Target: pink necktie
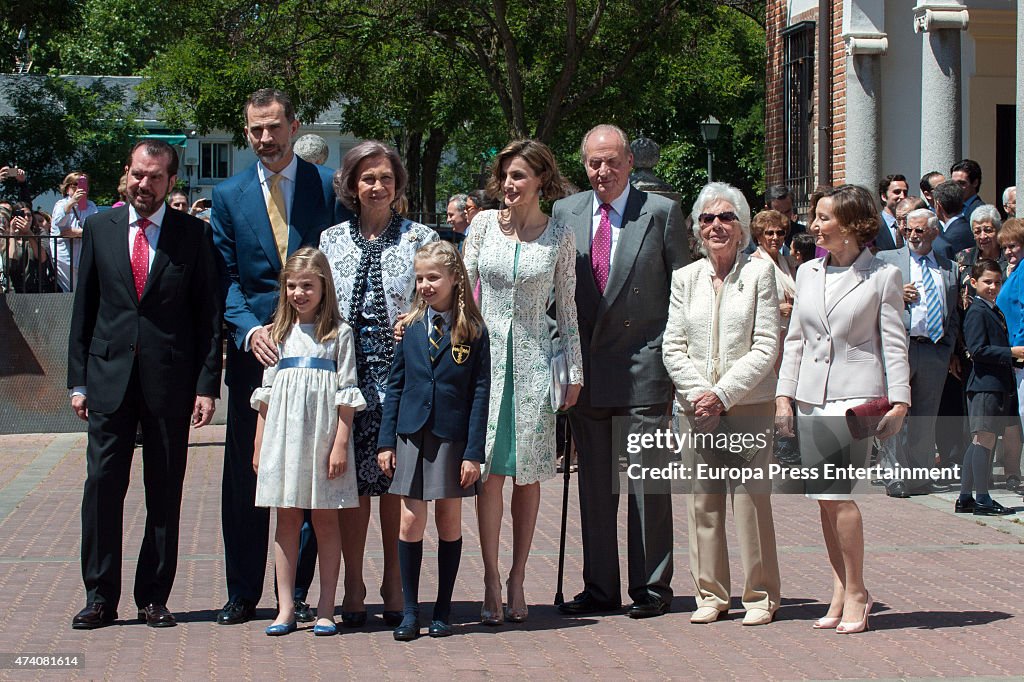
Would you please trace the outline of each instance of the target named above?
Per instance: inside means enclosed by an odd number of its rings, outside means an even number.
[[[131,264],[137,297],[140,301],[148,278],[149,261],[149,242],[145,232],[151,221],[141,216],[137,222],[138,228],[133,245]]]
[[[591,252],[592,268],[596,285],[601,293],[604,293],[609,276],[610,266],[611,232],[611,225],[609,217],[610,204],[604,203],[599,206],[600,218],[597,231],[592,241]]]

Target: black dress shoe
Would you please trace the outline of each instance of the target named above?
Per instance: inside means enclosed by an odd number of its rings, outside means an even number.
[[[885,486],[887,496],[895,498],[907,498],[910,496],[905,485],[902,481],[892,481]]]
[[[294,609],[296,621],[304,623],[312,622],[316,620],[316,616],[310,605],[302,600],[296,599],[294,602]]]
[[[73,629],[95,629],[109,625],[117,619],[117,613],[105,603],[101,602],[88,603],[87,606],[74,616],[72,624]]]
[[[649,598],[648,600],[632,604],[627,611],[628,616],[635,619],[655,617],[668,613],[670,609],[669,603],[657,598]]]
[[[344,611],[341,612],[341,618],[343,626],[349,628],[357,628],[362,627],[366,624],[367,618],[367,612],[365,611],[350,612]]]
[[[176,621],[174,617],[164,604],[150,604],[138,610],[138,618],[148,626],[156,628],[171,627],[176,626]]]
[[[975,501],[972,497],[966,500],[962,500],[958,498],[955,503],[955,513],[973,513],[975,506]]]
[[[239,598],[228,601],[218,614],[216,622],[220,625],[231,625],[245,623],[253,618],[255,614],[255,604],[247,599]]]
[[[434,620],[431,623],[428,629],[428,636],[436,638],[452,636],[453,632],[451,625],[442,621]]]
[[[400,624],[393,632],[393,638],[397,641],[413,641],[419,637],[420,631],[418,621],[418,617],[410,614],[404,617]]]
[[[621,609],[621,604],[610,602],[606,602],[595,599],[589,592],[584,591],[577,595],[573,600],[564,603],[558,606],[559,612],[566,615],[585,615],[616,611]]]
[[[974,515],[991,516],[995,516],[1012,515],[1016,513],[1014,509],[1009,509],[1005,507],[998,502],[993,500],[991,504],[983,504],[975,501],[973,512]]]

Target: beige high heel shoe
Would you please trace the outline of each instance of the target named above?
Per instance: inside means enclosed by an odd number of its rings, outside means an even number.
[[[497,626],[502,624],[504,620],[502,602],[499,587],[499,593],[495,602],[488,599],[488,591],[485,585],[485,595],[481,609],[480,621],[482,625]],[[496,608],[492,605],[497,604]]]
[[[840,622],[835,631],[840,634],[852,634],[862,632],[868,630],[868,621],[870,612],[873,606],[873,600],[869,593],[864,610],[862,620],[855,622]]]
[[[521,606],[513,606],[513,592],[510,578],[506,583],[509,604],[505,608],[504,612],[506,620],[515,623],[521,623],[527,621],[529,609],[526,603],[525,595],[520,585],[517,596],[521,597]]]

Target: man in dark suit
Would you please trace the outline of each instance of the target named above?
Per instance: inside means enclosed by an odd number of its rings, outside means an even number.
[[[881,448],[881,463],[888,468],[901,467],[934,467],[936,417],[952,354],[959,337],[959,284],[953,262],[932,250],[932,244],[938,235],[938,218],[926,208],[919,208],[906,215],[906,246],[897,250],[880,252],[878,258],[900,269],[905,283],[903,321],[910,339],[909,354],[912,401],[905,432],[885,441]],[[887,494],[892,497],[908,497],[911,493],[930,493],[931,484],[920,481],[905,481],[895,478],[886,484]]]
[[[220,340],[221,310],[212,239],[207,223],[165,207],[164,199],[176,180],[178,156],[164,141],[142,140],[133,147],[126,168],[128,205],[89,217],[86,223],[69,340],[68,377],[72,407],[79,417],[88,421],[87,474],[82,503],[82,567],[88,605],[72,619],[74,629],[92,629],[114,622],[120,596],[124,499],[129,483],[137,427],[141,424],[147,516],[134,589],[139,619],[156,628],[177,624],[166,606],[176,571],[179,517],[190,423],[197,428],[211,421],[220,384],[221,356]]]
[[[885,251],[899,248],[904,245],[903,239],[896,224],[896,217],[895,210],[898,203],[907,197],[909,187],[905,177],[900,174],[891,174],[882,179],[879,183],[878,190],[883,209],[880,215],[880,223],[878,235],[875,240],[875,245],[878,251]]]
[[[226,298],[224,315],[232,341],[227,344],[226,384],[229,390],[222,500],[222,515],[228,600],[217,617],[218,624],[238,624],[251,619],[262,592],[268,543],[269,509],[254,507],[256,479],[252,466],[256,413],[248,404],[253,390],[261,384],[263,368],[275,364],[278,358],[268,330],[278,301],[278,277],[287,255],[304,246],[318,246],[322,231],[348,217],[335,199],[330,171],[297,158],[291,142],[299,127],[291,101],[283,91],[262,88],[251,95],[244,107],[246,138],[259,159],[257,163],[218,185],[213,191],[212,224]],[[309,621],[313,614],[298,614]]]
[[[963,207],[963,196],[961,187],[954,181],[950,180],[937,185],[933,191],[934,207],[936,215],[940,222],[941,232],[933,244],[933,250],[951,260],[961,251],[975,245],[973,234],[969,223],[961,214]]]
[[[970,221],[971,213],[978,207],[985,203],[979,195],[982,173],[981,167],[976,161],[969,159],[963,159],[953,165],[950,170],[950,179],[958,184],[962,190],[963,204],[960,214],[965,220]]]
[[[584,386],[570,420],[577,446],[580,479],[579,484],[584,560],[584,591],[559,607],[563,613],[577,615],[620,609],[621,595],[616,528],[618,504],[619,455],[624,451],[624,435],[667,428],[673,389],[661,359],[661,340],[667,318],[672,271],[688,263],[687,237],[678,205],[669,199],[637,190],[628,183],[633,159],[626,134],[612,125],[598,125],[584,136],[581,153],[593,189],[555,202],[552,216],[575,229],[577,278],[576,300],[584,366]],[[668,611],[672,597],[673,547],[671,501],[667,488],[652,493],[651,481],[631,480],[628,501],[628,536],[629,596],[635,601],[628,614],[633,617],[658,616]],[[644,466],[655,465],[665,456],[661,451],[630,456]],[[613,419],[617,441],[613,444]]]

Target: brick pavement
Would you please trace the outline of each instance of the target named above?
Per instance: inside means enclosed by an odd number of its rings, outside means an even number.
[[[210,622],[225,599],[219,508],[223,427],[214,426],[195,433],[185,485],[178,578],[169,604],[181,625],[158,631],[132,622],[131,583],[144,520],[140,457],[136,461],[125,513],[125,581],[118,625],[92,632],[72,631],[69,621],[83,603],[78,554],[81,486],[84,478],[84,434],[0,436],[0,591],[7,595],[0,610],[0,652],[84,653],[85,668],[74,671],[0,671],[2,679],[337,679],[342,677],[479,679],[492,677],[658,679],[796,679],[1021,678],[1024,631],[1020,565],[1024,555],[1024,518],[986,520],[952,515],[952,493],[897,501],[878,494],[863,499],[867,549],[866,580],[877,602],[870,633],[853,636],[811,630],[810,622],[822,614],[831,583],[814,503],[798,496],[776,496],[774,505],[783,580],[783,604],[772,626],[745,629],[737,616],[705,627],[688,624],[694,604],[688,571],[683,498],[675,503],[676,571],[673,614],[636,622],[622,615],[565,619],[550,606],[556,576],[561,479],[546,482],[526,589],[532,607],[528,623],[487,629],[476,622],[482,590],[482,569],[471,507],[466,506],[466,549],[455,597],[456,636],[443,640],[422,639],[409,644],[395,643],[380,618],[380,599],[370,599],[371,625],[333,638],[315,638],[306,630],[278,639],[262,634],[274,613],[269,581],[256,622],[229,628]],[[580,587],[579,529],[574,498],[569,514],[566,597]],[[422,597],[431,599],[435,584],[434,536],[427,535]],[[379,580],[381,565],[373,526],[366,566],[368,586]],[[508,566],[511,550],[509,528],[505,528],[501,565]],[[1020,498],[1003,493],[996,499],[1020,507]],[[625,515],[620,512],[619,535],[624,543]],[[733,576],[743,575],[733,551]]]

